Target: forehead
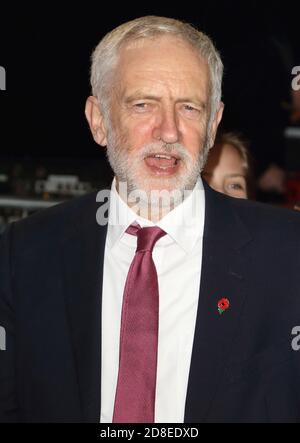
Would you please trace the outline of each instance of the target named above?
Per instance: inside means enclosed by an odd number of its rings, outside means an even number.
[[[237,150],[233,145],[227,144],[221,145],[223,146],[218,145],[212,149],[209,155],[207,163],[204,170],[208,173],[231,173],[236,173],[244,175],[244,162],[241,156]]]
[[[159,86],[180,88],[184,86],[187,89],[197,89],[200,94],[208,91],[209,77],[209,69],[207,63],[196,50],[187,42],[174,36],[161,36],[149,39],[140,39],[127,45],[120,50],[119,61],[117,67],[117,74],[122,84],[127,86],[150,87],[160,88]]]
[[[232,145],[228,144],[224,144],[220,152],[219,162],[218,166],[223,167],[228,169],[232,169],[243,170],[244,164],[244,162],[240,154],[236,148]]]

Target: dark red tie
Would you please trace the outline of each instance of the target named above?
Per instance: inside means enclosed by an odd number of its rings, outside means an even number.
[[[113,423],[154,423],[156,381],[157,365],[158,332],[159,300],[157,273],[152,257],[152,251],[156,242],[167,233],[156,227],[143,227],[132,225],[125,231],[137,237],[137,249],[128,273],[124,291],[121,324],[119,369],[114,408]]]

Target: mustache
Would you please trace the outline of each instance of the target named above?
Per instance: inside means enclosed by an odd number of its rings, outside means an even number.
[[[178,143],[171,144],[167,143],[152,143],[144,146],[140,149],[139,154],[140,159],[144,159],[148,156],[153,155],[158,153],[163,154],[169,155],[173,155],[180,158],[180,159],[185,160],[190,159],[191,156],[187,150],[182,144]]]

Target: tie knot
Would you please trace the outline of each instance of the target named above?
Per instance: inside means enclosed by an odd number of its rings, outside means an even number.
[[[142,228],[138,225],[130,225],[126,231],[128,233],[137,236],[137,247],[136,252],[141,251],[148,251],[152,252],[155,244],[158,240],[167,233],[158,227],[146,227]]]

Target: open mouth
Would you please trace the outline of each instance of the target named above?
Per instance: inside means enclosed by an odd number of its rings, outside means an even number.
[[[147,156],[144,160],[147,166],[151,169],[153,173],[167,175],[174,174],[177,170],[180,164],[180,160],[179,156],[175,155],[170,155],[163,153],[158,153]]]

